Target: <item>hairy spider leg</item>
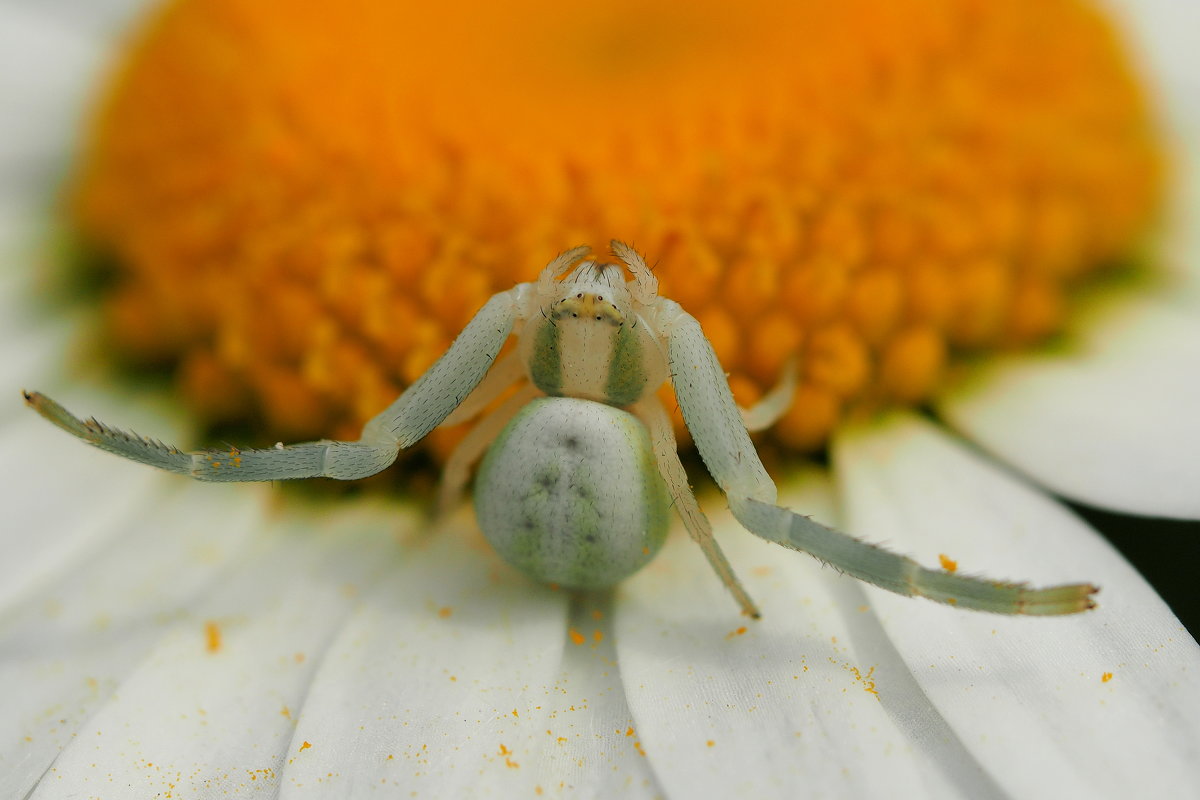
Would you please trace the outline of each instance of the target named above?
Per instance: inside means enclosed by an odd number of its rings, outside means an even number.
[[[493,296],[466,326],[444,355],[392,404],[366,424],[358,442],[324,440],[265,449],[242,449],[235,447],[188,452],[139,435],[111,427],[94,419],[84,422],[41,393],[25,393],[26,402],[50,422],[101,449],[129,459],[205,481],[253,482],[318,477],[352,480],[376,474],[392,464],[401,449],[411,446],[444,420],[481,382],[512,330],[530,290],[530,284],[523,284]]]
[[[26,403],[52,423],[96,447],[130,460],[206,481],[250,482],[305,478],[323,476],[348,480],[375,474],[394,462],[399,450],[394,443],[376,444],[325,440],[259,450],[231,447],[188,452],[150,438],[109,426],[95,419],[81,420],[47,396],[34,392],[25,394]]]
[[[488,405],[525,376],[525,369],[519,351],[513,350],[497,360],[474,390],[437,426],[447,428],[468,422],[482,412]]]
[[[758,432],[766,429],[778,422],[791,406],[793,402],[797,384],[797,374],[795,358],[791,357],[785,363],[778,382],[774,387],[749,408],[738,407],[744,427],[750,432]]]
[[[512,289],[494,294],[469,322],[444,354],[393,403],[364,426],[362,440],[378,443],[392,442],[402,450],[419,441],[440,424],[475,390],[493,364],[516,323],[524,316],[522,312],[528,303],[532,289],[531,284],[520,284]]]
[[[658,281],[642,256],[632,247],[615,239],[610,242],[611,250],[628,268],[634,279],[633,284],[629,289],[631,295],[637,304],[644,307],[652,306],[657,302]]]
[[[672,302],[671,314],[660,325],[660,334],[666,337],[676,395],[686,423],[708,470],[726,495],[735,518],[750,532],[783,546],[808,553],[840,571],[881,588],[906,596],[919,596],[961,608],[1004,614],[1056,615],[1076,613],[1094,607],[1091,597],[1098,589],[1090,584],[1075,584],[1036,588],[1017,583],[966,576],[926,568],[909,558],[819,524],[776,504],[776,490],[750,441],[715,353],[696,320]]]
[[[586,255],[591,252],[590,246],[582,245],[563,252],[554,258],[541,272],[536,282],[537,289],[539,296],[544,298],[553,295],[559,276],[566,272],[569,267]]]
[[[742,613],[756,620],[762,614],[743,586],[715,539],[709,520],[700,508],[689,484],[687,475],[680,458],[671,420],[657,397],[650,394],[629,409],[648,429],[658,468],[664,479],[676,509],[690,536],[700,547],[710,565],[741,607]]]
[[[879,587],[906,596],[917,596],[966,609],[1012,615],[1062,615],[1080,612],[1094,607],[1092,596],[1098,589],[1090,584],[1072,584],[1035,589],[1023,583],[968,576],[926,568],[909,558],[824,526],[807,517],[778,506],[729,494],[730,507],[736,519],[752,533],[788,548],[808,553],[842,572]]]

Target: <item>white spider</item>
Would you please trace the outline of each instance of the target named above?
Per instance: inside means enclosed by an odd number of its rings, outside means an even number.
[[[483,456],[474,487],[477,518],[485,535],[504,559],[535,579],[572,588],[610,587],[648,563],[664,542],[672,504],[715,571],[748,616],[760,615],[723,555],[689,485],[677,449],[670,419],[655,393],[670,378],[685,421],[708,470],[726,496],[734,516],[748,530],[768,540],[810,554],[841,571],[885,589],[971,609],[1010,614],[1066,615],[1091,608],[1095,586],[1078,584],[1041,589],[927,569],[909,559],[828,528],[776,505],[776,490],[746,432],[769,425],[786,410],[792,397],[791,372],[756,408],[742,412],[735,403],[723,370],[697,321],[675,302],[657,295],[657,281],[639,253],[615,240],[611,248],[634,277],[627,282],[621,266],[582,259],[590,250],[581,246],[557,256],[534,281],[496,294],[483,306],[440,359],[390,406],[366,424],[358,442],[321,441],[262,450],[212,450],[190,453],[91,420],[82,422],[45,395],[26,392],[26,401],[49,421],[100,448],[133,460],[208,481],[266,481],[324,476],[348,481],[376,474],[439,425],[456,425],[475,417],[515,384],[515,392],[477,423],[446,462],[440,497],[442,509],[454,505],[468,482],[472,464]],[[515,331],[519,346],[497,361],[501,348]]]

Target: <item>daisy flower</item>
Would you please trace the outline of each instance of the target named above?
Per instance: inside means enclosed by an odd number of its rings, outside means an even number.
[[[358,1],[332,15],[323,4],[180,0],[156,10],[114,2],[0,5],[0,252],[0,371],[15,400],[0,411],[0,483],[8,521],[0,535],[0,797],[426,796],[843,797],[1186,796],[1200,792],[1200,648],[1140,574],[1053,495],[1130,514],[1200,518],[1200,372],[1197,194],[1195,57],[1169,0],[1114,10],[1121,28],[1081,2],[799,4],[780,10],[707,4],[441,4],[435,9]],[[701,319],[743,404],[755,401],[793,352],[802,364],[795,407],[765,439],[788,507],[945,567],[1048,584],[1087,580],[1102,587],[1097,611],[1060,619],[1015,619],[960,612],[865,586],[743,532],[714,497],[703,496],[726,552],[765,614],[743,621],[693,544],[675,535],[653,563],[613,592],[577,596],[534,585],[497,560],[466,509],[433,524],[409,470],[399,492],[328,498],[184,481],[80,446],[18,407],[18,387],[45,389],[81,411],[173,441],[196,441],[188,419],[219,426],[249,419],[272,440],[348,436],[427,367],[489,294],[523,280],[564,246],[630,238],[652,257],[664,291]],[[71,224],[103,258],[99,314],[52,298],[63,228],[52,208],[69,173]],[[1140,248],[1166,179],[1170,197],[1150,269],[1093,281],[1099,268]],[[126,389],[101,366],[112,359],[174,375],[176,404]],[[1115,31],[1132,37],[1161,90],[1148,108]],[[101,73],[116,72],[74,165],[70,161]],[[462,432],[435,436],[424,458],[435,465]],[[830,469],[800,465],[795,453],[828,448]],[[1165,162],[1151,118],[1174,136]]]

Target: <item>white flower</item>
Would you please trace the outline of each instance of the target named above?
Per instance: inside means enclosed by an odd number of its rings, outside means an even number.
[[[278,498],[267,488],[193,484],[82,447],[19,407],[21,385],[56,391],[74,407],[166,437],[181,430],[178,419],[110,389],[92,390],[67,358],[79,323],[35,310],[48,206],[91,81],[138,2],[0,6],[0,384],[12,397],[0,409],[0,797],[364,796],[371,790],[416,796],[923,797],[1077,797],[1180,796],[1200,794],[1200,649],[1142,578],[1092,530],[1036,487],[1133,513],[1200,518],[1200,240],[1200,176],[1193,161],[1165,256],[1180,278],[1170,294],[1100,301],[1076,320],[1071,349],[992,362],[937,402],[941,415],[981,448],[1030,478],[1018,478],[936,426],[905,412],[837,436],[831,477],[814,470],[796,476],[785,503],[927,561],[944,550],[966,570],[1049,583],[1087,580],[1102,586],[1097,612],[1063,619],[1012,619],[961,612],[865,587],[742,532],[725,513],[714,514],[724,547],[766,615],[744,627],[696,548],[677,536],[653,564],[609,597],[580,600],[532,585],[498,563],[464,512],[436,531],[411,505],[374,499],[317,504]],[[1193,146],[1200,131],[1195,52],[1172,0],[1139,5],[1132,21],[1159,76],[1172,129]]]

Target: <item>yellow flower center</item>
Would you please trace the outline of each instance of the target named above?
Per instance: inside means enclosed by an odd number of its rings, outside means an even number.
[[[1073,0],[994,4],[980,0],[796,0],[792,2],[436,2],[177,0],[154,19],[132,49],[94,128],[74,206],[82,231],[118,263],[121,277],[108,305],[110,328],[124,350],[145,361],[178,363],[185,396],[210,421],[261,412],[275,437],[349,435],[430,365],[490,294],[531,278],[554,253],[581,243],[630,240],[655,264],[662,290],[700,318],[745,405],[775,381],[788,356],[797,354],[802,388],[776,436],[795,448],[819,447],[840,417],[857,406],[920,401],[936,388],[951,352],[1034,342],[1060,326],[1064,294],[1082,275],[1129,252],[1153,214],[1161,169],[1142,97],[1109,26],[1094,9]]]

